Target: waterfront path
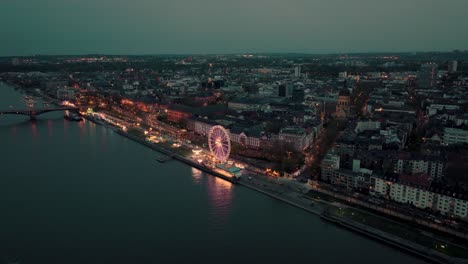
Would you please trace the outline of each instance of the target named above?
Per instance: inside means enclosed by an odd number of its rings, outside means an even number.
[[[451,257],[431,249],[427,248],[405,239],[374,228],[368,227],[350,219],[341,218],[337,215],[329,216],[325,214],[331,206],[338,206],[325,203],[321,201],[314,201],[309,197],[307,197],[303,194],[309,190],[304,185],[290,180],[283,181],[255,173],[249,173],[245,175],[239,180],[235,180],[222,174],[216,172],[190,159],[177,154],[171,150],[166,149],[162,147],[138,137],[127,133],[117,128],[113,128],[121,135],[138,142],[152,149],[162,153],[193,167],[206,172],[212,175],[257,191],[284,202],[320,216],[325,220],[330,221],[344,228],[346,228],[380,241],[435,263],[452,263],[457,264],[466,263],[468,264],[468,260]]]

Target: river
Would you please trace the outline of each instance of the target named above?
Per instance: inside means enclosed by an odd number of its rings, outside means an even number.
[[[323,221],[317,216],[254,191],[205,174],[177,161],[159,163],[155,161],[156,153],[108,129],[90,122],[75,123],[64,120],[62,112],[43,114],[33,123],[26,116],[0,115],[0,263],[246,263],[426,263],[421,260],[398,250]],[[22,95],[10,86],[0,83],[0,110],[24,107],[21,102]]]

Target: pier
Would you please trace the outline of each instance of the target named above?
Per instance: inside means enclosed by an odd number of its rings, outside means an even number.
[[[165,155],[164,156],[160,156],[156,157],[156,160],[161,163],[164,163],[172,159],[174,157]]]

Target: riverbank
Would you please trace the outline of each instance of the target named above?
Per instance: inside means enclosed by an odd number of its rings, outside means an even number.
[[[341,219],[337,217],[328,215],[325,213],[321,215],[321,218],[325,220],[368,237],[404,251],[411,254],[418,256],[430,262],[444,264],[442,263],[461,264],[468,263],[468,260],[464,259],[456,258],[448,256],[444,254],[425,247],[419,245],[410,241],[368,226],[346,219]]]
[[[449,256],[431,249],[425,247],[413,242],[375,228],[370,227],[349,219],[340,218],[336,216],[329,215],[326,210],[322,210],[320,207],[314,206],[308,206],[298,201],[293,201],[292,197],[289,199],[251,185],[247,182],[240,180],[239,184],[272,197],[281,201],[302,209],[319,216],[324,220],[344,228],[386,244],[431,262],[441,264],[445,263],[458,264],[468,263],[468,260]]]
[[[307,205],[302,202],[293,200],[292,196],[286,197],[276,194],[273,192],[255,186],[244,179],[237,180],[225,176],[204,166],[179,155],[169,150],[165,149],[118,129],[117,133],[125,137],[140,143],[152,149],[162,153],[195,168],[215,176],[251,189],[264,194],[281,201],[302,209],[319,216],[323,219],[339,226],[386,244],[434,263],[444,263],[459,264],[468,263],[468,260],[452,257],[428,248],[422,246],[410,241],[388,233],[361,224],[351,220],[328,215],[325,211],[318,207]]]
[[[464,241],[468,241],[468,233],[465,231],[458,230],[437,224],[435,222],[413,217],[406,212],[402,211],[397,211],[371,203],[367,202],[366,199],[355,197],[354,196],[341,194],[331,190],[332,186],[324,183],[320,183],[320,188],[317,183],[312,182],[310,190],[332,198],[334,200],[342,202],[350,205],[354,207],[359,207],[364,208],[369,211],[388,216],[390,218],[394,218],[398,219],[402,222],[409,223],[416,225],[420,227],[424,227],[433,230],[433,231],[443,233],[450,236]]]

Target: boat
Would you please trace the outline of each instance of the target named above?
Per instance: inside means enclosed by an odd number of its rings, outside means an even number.
[[[64,118],[70,121],[75,121],[77,122],[82,121],[82,116],[81,118],[78,114],[74,113],[70,113],[70,114],[64,116]]]

